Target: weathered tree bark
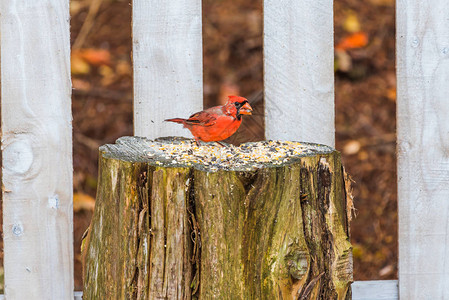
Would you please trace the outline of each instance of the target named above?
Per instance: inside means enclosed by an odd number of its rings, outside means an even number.
[[[339,153],[326,146],[306,144],[308,150],[301,154],[290,154],[284,163],[266,162],[259,164],[249,163],[217,170],[205,164],[176,162],[153,150],[156,143],[138,137],[126,137],[118,140],[116,144],[100,147],[100,168],[97,198],[94,216],[83,245],[84,275],[84,299],[351,299],[350,284],[352,280],[352,256],[348,226],[352,201],[345,188],[345,177]],[[157,145],[170,143],[167,139]],[[254,145],[246,144],[248,150]]]

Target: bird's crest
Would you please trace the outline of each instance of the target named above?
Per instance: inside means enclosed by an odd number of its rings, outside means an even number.
[[[237,102],[241,103],[247,101],[247,99],[243,97],[240,96],[230,95],[228,97],[229,100],[228,101],[229,103],[233,102],[231,103]]]

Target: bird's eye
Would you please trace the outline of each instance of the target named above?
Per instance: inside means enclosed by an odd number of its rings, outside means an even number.
[[[234,102],[234,105],[238,108],[239,108],[246,104],[247,103],[249,102],[247,101],[243,101],[245,102]]]

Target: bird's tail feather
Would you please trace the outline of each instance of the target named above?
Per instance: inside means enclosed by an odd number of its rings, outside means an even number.
[[[169,119],[163,120],[169,122],[173,122],[183,124],[186,120],[187,119],[177,118],[172,118],[174,119]]]

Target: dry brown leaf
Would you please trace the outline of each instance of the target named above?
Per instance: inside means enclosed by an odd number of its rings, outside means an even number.
[[[74,193],[73,200],[73,208],[74,212],[78,212],[83,210],[92,211],[94,210],[95,204],[95,199],[89,195],[82,193]]]
[[[118,62],[117,61],[116,67],[115,69],[118,75],[122,75],[123,76],[128,75],[132,75],[132,68],[128,61],[122,60]]]
[[[337,51],[335,52],[336,64],[336,70],[339,70],[343,72],[347,72],[351,70],[352,66],[352,59],[350,55],[345,51]]]
[[[90,66],[89,65],[84,59],[79,56],[79,53],[75,52],[73,52],[71,56],[71,73],[75,75],[84,75],[89,74],[90,70]]]
[[[394,269],[392,265],[388,265],[384,267],[379,271],[379,276],[383,277],[384,276],[388,275],[394,271]]]
[[[77,90],[88,91],[91,89],[91,85],[88,81],[77,78],[72,78],[72,88]]]
[[[362,31],[361,30],[361,26],[358,17],[356,13],[352,11],[350,11],[346,17],[343,24],[343,29],[348,32],[353,33]]]
[[[378,6],[394,6],[395,2],[395,0],[370,0],[370,3],[375,5]]]
[[[345,144],[345,145],[343,148],[343,153],[347,155],[351,155],[355,154],[359,152],[361,148],[361,145],[359,141],[353,140]]]

